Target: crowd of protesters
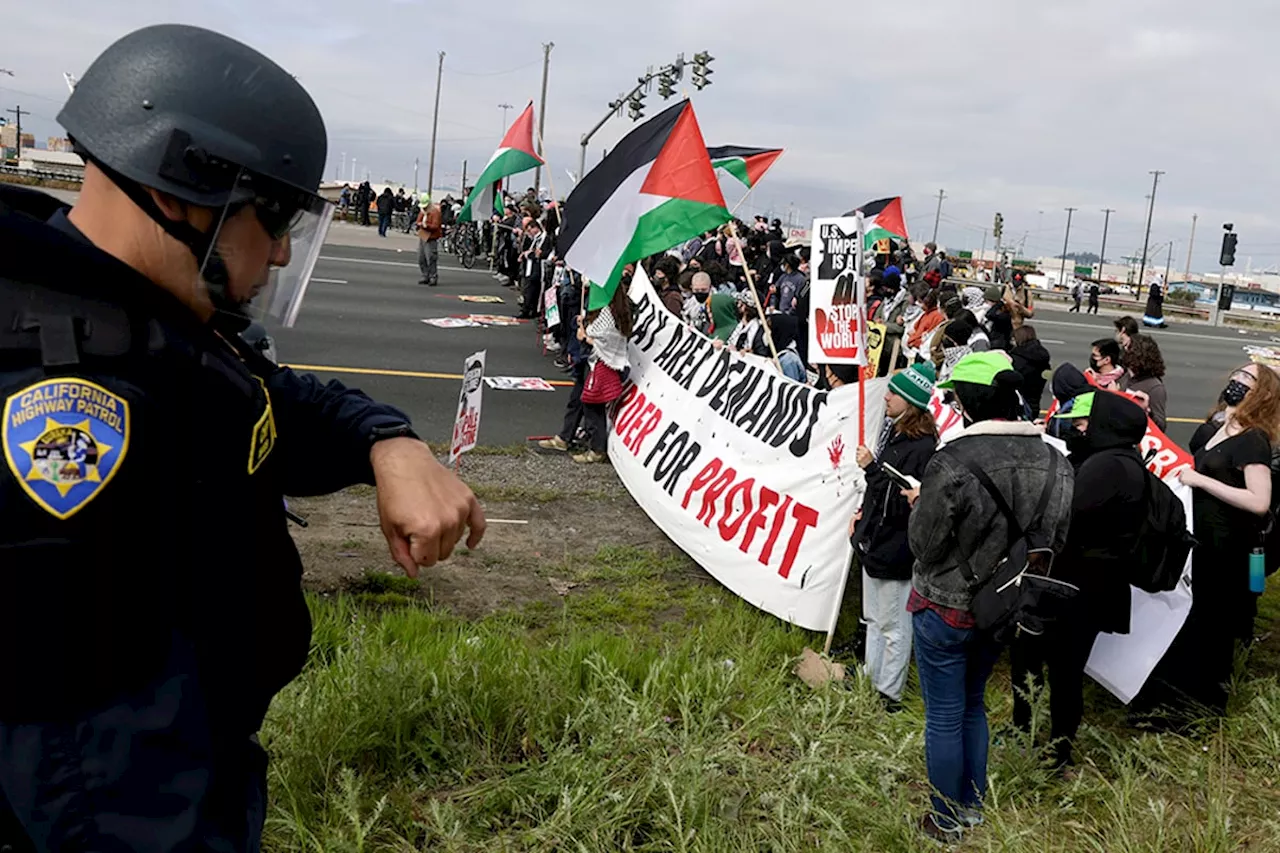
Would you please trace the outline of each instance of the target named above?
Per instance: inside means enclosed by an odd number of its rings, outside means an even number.
[[[1147,523],[1151,485],[1140,444],[1151,427],[1164,431],[1168,414],[1160,345],[1130,316],[1115,320],[1115,334],[1092,342],[1084,368],[1053,364],[1034,327],[1036,308],[1026,282],[979,284],[951,279],[947,256],[928,243],[920,260],[905,246],[876,257],[867,279],[865,315],[884,329],[880,359],[866,374],[889,377],[884,423],[867,427],[873,441],[855,451],[867,483],[862,506],[849,523],[864,641],[855,647],[867,677],[891,713],[901,707],[913,658],[925,711],[926,765],[934,797],[919,827],[937,840],[953,841],[982,820],[989,735],[985,695],[992,668],[1008,646],[1014,683],[1013,727],[1030,733],[1036,697],[1047,682],[1050,721],[1046,757],[1069,775],[1082,719],[1085,665],[1099,633],[1129,633],[1134,555]],[[1268,530],[1272,507],[1272,449],[1280,435],[1280,378],[1268,367],[1251,363],[1233,372],[1217,406],[1190,444],[1195,464],[1179,476],[1193,494],[1195,596],[1186,626],[1131,708],[1134,724],[1172,728],[1226,708],[1236,645],[1252,641],[1257,598],[1247,584],[1248,558]],[[758,220],[712,231],[641,262],[665,308],[720,346],[766,358],[791,379],[833,389],[858,382],[858,367],[811,363],[807,350],[810,291],[809,249],[785,243],[779,221]],[[620,396],[629,371],[626,342],[632,322],[628,290],[632,266],[608,306],[589,311],[588,285],[555,254],[560,209],[531,191],[503,200],[506,213],[485,224],[484,242],[494,255],[495,276],[516,292],[521,316],[540,322],[544,346],[575,383],[561,429],[540,445],[588,464],[607,460],[608,406]],[[1049,558],[1043,571],[1069,590],[1043,633],[998,637],[980,626],[975,597],[1017,540],[1034,532]],[[930,405],[936,393],[961,416],[962,429],[942,446]],[[1046,443],[1046,434],[1065,443],[1067,457]]]

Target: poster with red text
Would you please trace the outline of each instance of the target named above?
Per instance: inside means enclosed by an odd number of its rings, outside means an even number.
[[[851,217],[818,219],[814,221],[812,246],[809,333],[809,361],[813,363],[866,365],[867,361],[865,302],[865,282],[863,274],[863,222],[861,214]]]
[[[759,608],[804,628],[826,631],[851,554],[847,526],[862,500],[866,482],[855,460],[858,432],[858,389],[855,384],[827,392],[785,378],[766,360],[720,348],[666,309],[641,269],[637,269],[629,291],[635,310],[633,334],[629,342],[630,375],[609,431],[609,456],[621,480],[635,500],[673,542],[734,593]],[[866,423],[881,424],[887,377],[866,382]]]
[[[464,376],[451,443],[450,464],[454,464],[463,453],[476,447],[481,413],[486,351],[480,351],[468,357],[464,363]]]

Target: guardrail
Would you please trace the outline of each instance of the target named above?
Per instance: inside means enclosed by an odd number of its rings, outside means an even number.
[[[6,163],[0,165],[0,174],[12,175],[37,180],[54,180],[75,183],[83,183],[83,170],[56,170],[24,169]]]

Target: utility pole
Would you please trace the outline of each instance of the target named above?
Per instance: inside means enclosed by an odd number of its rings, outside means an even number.
[[[1189,244],[1186,269],[1184,276],[1184,283],[1190,281],[1190,276],[1195,236],[1196,226],[1198,215],[1193,213],[1193,219]]]
[[[446,53],[441,50],[439,57],[433,121],[432,138],[429,159],[427,193],[431,194],[433,190],[434,166],[436,153],[438,121],[443,65]]]
[[[506,102],[497,105],[503,112],[501,131],[499,138],[501,140],[507,129],[507,112],[514,107]]]
[[[337,180],[342,181],[346,174],[346,151],[341,152],[341,165]]]
[[[1103,272],[1105,264],[1105,256],[1106,244],[1108,233],[1110,213],[1115,212],[1115,209],[1102,209],[1105,215],[1099,266],[1098,280],[1100,284],[1103,279]]]
[[[1169,244],[1167,257],[1166,270],[1164,278],[1164,284],[1165,291],[1166,295],[1169,287],[1169,278],[1173,251],[1174,241],[1171,240]]]
[[[414,197],[417,198],[419,194],[419,158],[415,156],[414,165]]]
[[[935,222],[933,232],[932,242],[936,244],[940,218],[940,214],[943,201],[945,198],[945,194],[944,190],[940,189],[938,195],[938,202],[935,217]]]
[[[1073,214],[1076,208],[1069,207],[1065,209],[1068,213],[1062,258],[1062,262],[1060,270],[1059,286],[1065,286],[1065,274],[1066,256],[1068,249],[1070,229]]]
[[[357,164],[357,158],[353,155],[351,162],[351,181],[355,182],[357,175],[356,162]]]
[[[537,150],[540,157],[544,157],[543,144],[543,137],[545,125],[547,89],[548,82],[550,54],[554,46],[554,41],[543,45],[544,53],[544,59],[541,92],[541,100],[538,119],[539,123],[538,129]],[[542,166],[540,162],[535,168],[535,188],[541,191],[540,179]]]
[[[1155,201],[1159,178],[1165,172],[1158,170],[1153,170],[1153,188],[1151,193],[1139,275],[1136,284],[1136,294],[1140,299],[1144,281],[1145,269],[1149,244],[1149,240]]]
[[[19,104],[15,109],[7,110],[7,112],[16,116],[16,157],[20,160],[22,147],[22,115],[31,115],[30,111],[24,111]]]
[[[983,228],[982,231],[983,235],[982,246],[978,260],[978,266],[981,270],[985,263],[985,249],[987,237],[987,229]]]
[[[464,201],[467,194],[467,175],[468,161],[464,158],[462,165],[462,170],[461,191]]]

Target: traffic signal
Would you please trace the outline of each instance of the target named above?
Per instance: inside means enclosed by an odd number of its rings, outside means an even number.
[[[645,105],[644,101],[646,94],[640,87],[632,92],[628,103],[629,109],[629,117],[634,121],[638,121],[643,118]],[[644,82],[643,77],[640,82]]]
[[[1233,266],[1235,261],[1235,255],[1238,239],[1238,235],[1233,232],[1229,232],[1224,235],[1220,258],[1220,266]]]
[[[664,72],[659,78],[659,85],[658,92],[663,99],[668,99],[675,94],[674,81],[673,77],[669,74]]]
[[[692,74],[692,80],[695,87],[700,90],[711,83],[709,78],[713,72],[709,65],[715,58],[705,51],[695,54],[693,59],[694,63]]]

